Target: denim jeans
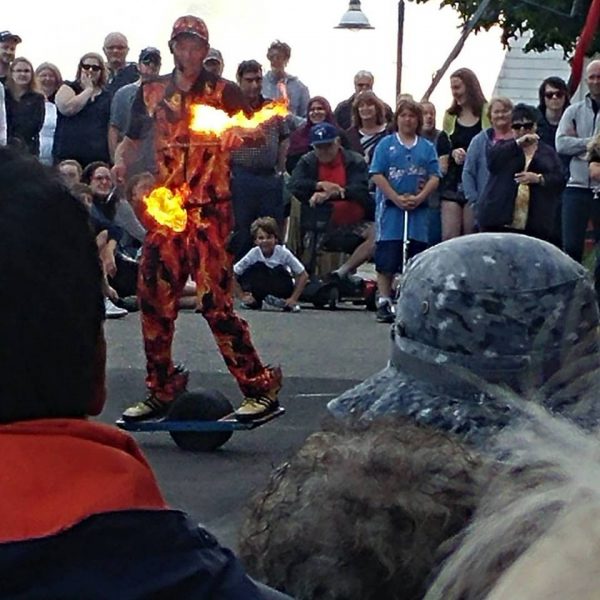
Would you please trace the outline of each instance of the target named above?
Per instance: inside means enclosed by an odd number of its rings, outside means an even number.
[[[562,204],[562,242],[565,253],[578,262],[582,261],[586,231],[589,220],[592,219],[596,230],[600,224],[600,199],[595,199],[592,190],[585,188],[568,187],[563,191]]]

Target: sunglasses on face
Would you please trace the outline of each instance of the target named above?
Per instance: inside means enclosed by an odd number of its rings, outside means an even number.
[[[554,98],[558,99],[562,99],[564,97],[564,93],[561,91],[556,91],[550,92],[552,91],[548,91],[544,93],[545,98],[549,100]]]
[[[94,72],[98,72],[101,71],[102,67],[98,65],[86,64],[81,64],[81,69],[85,70],[86,71],[90,70]]]
[[[532,130],[535,124],[532,122],[523,122],[519,123],[513,123],[511,126],[513,130],[517,130],[524,129],[528,131]]]

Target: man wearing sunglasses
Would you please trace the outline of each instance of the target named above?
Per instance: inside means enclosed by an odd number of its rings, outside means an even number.
[[[564,113],[559,123],[556,135],[556,148],[559,153],[570,156],[569,177],[562,199],[562,228],[563,250],[574,259],[581,263],[583,256],[585,234],[589,220],[593,221],[596,230],[600,225],[600,201],[594,198],[593,188],[596,184],[590,180],[588,167],[587,148],[590,141],[600,130],[600,119],[598,113],[600,106],[600,60],[593,60],[586,68],[586,81],[589,91],[582,101],[571,104]]]
[[[125,135],[129,127],[131,108],[135,97],[142,83],[155,77],[159,74],[161,66],[161,53],[156,47],[146,47],[140,53],[137,67],[140,74],[140,79],[117,90],[112,99],[108,136],[110,154],[113,161],[116,148]],[[136,160],[130,167],[128,174],[129,176],[146,171],[155,172],[155,166],[153,144],[153,128],[149,127],[144,132],[141,142],[141,150]]]
[[[570,101],[567,85],[560,77],[552,76],[543,80],[538,91],[539,100],[538,109],[541,114],[541,118],[538,123],[538,134],[543,142],[555,148],[555,143],[556,131],[561,118],[564,112],[569,105]],[[568,170],[568,161],[566,166]]]

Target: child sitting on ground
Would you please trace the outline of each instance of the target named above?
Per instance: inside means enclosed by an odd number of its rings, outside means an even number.
[[[308,276],[304,267],[291,251],[280,244],[280,235],[277,223],[272,217],[260,217],[253,222],[250,229],[255,245],[251,250],[234,265],[236,294],[241,298],[243,307],[253,309],[261,309],[263,302],[277,306],[288,312],[299,312],[298,300],[308,280]]]

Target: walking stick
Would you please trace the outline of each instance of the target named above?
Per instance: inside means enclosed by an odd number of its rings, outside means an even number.
[[[408,259],[408,252],[410,240],[409,239],[409,231],[408,227],[409,223],[409,211],[404,210],[404,216],[403,239],[403,246],[402,269],[402,273],[404,274],[407,265]]]

